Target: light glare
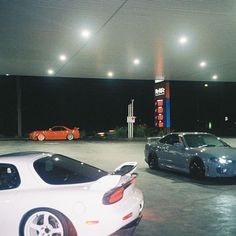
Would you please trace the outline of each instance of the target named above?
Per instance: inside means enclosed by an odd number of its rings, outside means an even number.
[[[205,61],[201,61],[199,65],[199,66],[203,68],[204,67],[206,67],[207,63]]]
[[[183,45],[187,43],[188,43],[188,38],[185,36],[183,36],[179,38],[179,43]]]
[[[112,73],[111,71],[107,73],[108,77],[113,77],[114,73],[113,75],[113,71]]]
[[[89,30],[82,30],[81,34],[83,38],[89,39],[88,38],[92,35],[91,34]]]
[[[140,64],[140,59],[136,58],[133,60],[134,65],[135,64],[136,65]]]
[[[67,59],[66,55],[63,54],[59,56],[60,61],[66,61]]]
[[[53,75],[54,74],[54,70],[52,69],[48,69],[48,73],[49,75]]]
[[[219,159],[220,164],[226,164],[227,163],[227,159],[226,161],[225,156],[224,158],[222,157],[220,158]]]
[[[212,76],[213,81],[214,80],[217,80],[218,78],[218,74],[217,76],[216,74]]]

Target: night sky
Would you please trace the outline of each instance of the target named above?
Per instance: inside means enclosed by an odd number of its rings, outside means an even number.
[[[17,77],[20,81],[22,93],[22,132],[25,137],[30,131],[40,129],[46,129],[54,125],[64,125],[72,128],[75,126],[87,132],[96,131],[104,131],[122,126],[126,126],[127,107],[129,102],[134,98],[134,113],[137,118],[137,124],[145,124],[151,127],[154,127],[154,81],[148,80],[143,81],[139,80],[97,79],[85,79],[46,77]],[[170,81],[171,103],[171,129],[177,131],[209,131],[221,135],[232,135],[236,134],[236,109],[234,109],[236,83],[210,82],[206,88],[202,82]],[[17,136],[17,108],[16,77],[11,76],[0,80],[0,104],[1,108],[0,119],[0,135],[5,136]],[[212,122],[212,129],[208,130],[209,122]],[[229,118],[225,122],[225,116]]]
[[[236,110],[233,105],[236,101],[236,83],[215,82],[208,82],[208,87],[206,87],[204,82],[176,82],[171,81],[171,112],[172,128],[177,131],[203,131],[212,132],[218,135],[229,136],[236,136]],[[209,129],[209,121],[212,125],[213,128]],[[225,121],[225,117],[229,117],[227,121]]]
[[[95,79],[78,79],[47,77],[20,77],[20,81],[22,93],[22,130],[24,135],[33,130],[38,129],[46,129],[54,125],[64,125],[70,127],[80,127],[81,130],[89,131],[105,131],[118,127],[127,125],[126,121],[127,113],[127,107],[131,100],[134,99],[134,107],[137,118],[137,123],[142,124],[152,125],[153,111],[153,81],[129,80]],[[0,129],[2,134],[13,135],[17,133],[16,78],[9,78],[0,80],[1,96],[1,124]]]

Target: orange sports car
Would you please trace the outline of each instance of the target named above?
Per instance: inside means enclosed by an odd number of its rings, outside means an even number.
[[[79,139],[80,137],[80,133],[78,128],[70,129],[64,126],[52,126],[54,127],[47,129],[49,130],[38,131],[34,131],[29,134],[29,139],[33,140],[37,140],[41,141],[46,140],[68,140]]]

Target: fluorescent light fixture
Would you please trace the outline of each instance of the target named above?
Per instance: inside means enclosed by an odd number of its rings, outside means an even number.
[[[188,43],[188,38],[185,36],[181,36],[179,39],[179,43],[182,45],[183,45],[187,43]]]
[[[136,65],[140,64],[140,59],[136,58],[133,60],[134,65],[135,64]]]
[[[48,69],[48,71],[47,71],[49,75],[53,75],[54,74],[54,70],[52,69]]]
[[[155,82],[155,83],[159,83],[164,81],[165,80],[160,80],[156,79]]]
[[[91,34],[91,32],[89,30],[85,29],[81,31],[81,33],[82,37],[86,39],[90,38]]]
[[[218,79],[218,75],[214,74],[212,77],[213,80],[217,80]]]
[[[155,83],[163,82],[165,79],[166,78],[162,75],[156,75],[155,79]]]
[[[207,64],[206,61],[201,61],[199,65],[199,66],[203,68],[206,67]]]
[[[211,129],[212,129],[212,122],[209,122],[208,124],[208,128]]]
[[[66,55],[62,54],[59,56],[59,60],[62,61],[66,61],[67,59]]]
[[[114,73],[110,71],[107,73],[108,77],[113,77]]]

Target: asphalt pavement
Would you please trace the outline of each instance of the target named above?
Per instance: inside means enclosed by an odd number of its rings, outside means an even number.
[[[167,171],[156,171],[150,170],[144,160],[144,149],[145,141],[139,141],[133,142],[127,141],[53,141],[37,142],[25,140],[21,141],[6,141],[0,141],[0,154],[22,151],[48,151],[67,155],[105,170],[111,171],[124,161],[135,161],[139,162],[137,171],[139,175],[137,181],[137,186],[143,191],[145,199],[145,206],[143,212],[143,217],[133,236],[183,236],[196,235],[219,236],[230,236],[236,235],[236,179],[224,180],[207,179],[199,182],[191,179],[188,175],[184,175]],[[230,144],[236,147],[236,139],[225,139]]]

